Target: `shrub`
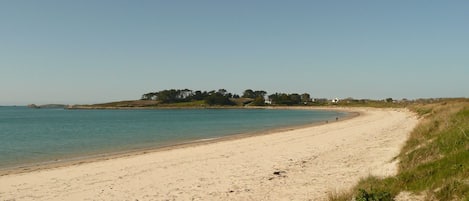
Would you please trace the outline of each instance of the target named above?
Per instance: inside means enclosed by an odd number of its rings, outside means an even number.
[[[394,201],[393,196],[392,198],[391,193],[385,191],[379,190],[375,190],[371,189],[370,192],[367,191],[363,189],[359,189],[359,193],[358,194],[355,198],[356,201]]]

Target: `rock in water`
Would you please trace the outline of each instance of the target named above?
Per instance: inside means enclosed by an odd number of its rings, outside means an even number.
[[[26,107],[33,108],[37,109],[40,108],[40,107],[34,104],[30,104]]]

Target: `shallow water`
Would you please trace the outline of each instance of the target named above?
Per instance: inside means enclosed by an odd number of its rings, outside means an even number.
[[[215,138],[242,133],[263,131],[277,128],[307,124],[329,120],[346,115],[345,113],[330,111],[300,110],[237,109],[173,109],[151,110],[75,110],[53,109],[32,109],[25,107],[0,107],[0,168],[5,168],[29,164],[60,160],[91,155],[95,155],[133,150],[145,148],[155,148],[202,139]]]

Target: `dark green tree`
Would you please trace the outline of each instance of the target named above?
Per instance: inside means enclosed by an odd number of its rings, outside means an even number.
[[[311,99],[310,94],[306,93],[303,93],[301,96],[301,101],[304,103],[311,102]]]
[[[157,96],[157,92],[151,92],[149,93],[143,94],[141,98],[141,100],[156,100]]]
[[[301,104],[301,96],[299,94],[295,93],[293,94],[292,94],[289,96],[291,101],[291,105],[296,105]]]
[[[179,92],[177,90],[173,89],[169,90],[164,90],[157,93],[157,100],[161,102],[162,103],[173,103],[178,102],[178,96]]]
[[[266,91],[258,90],[256,91],[254,91],[255,97],[255,98],[260,97],[264,98],[266,96],[267,92]]]
[[[205,100],[203,99],[207,96],[207,92],[203,92],[199,90],[197,91],[195,91],[192,97],[193,100]]]
[[[229,95],[220,93],[221,92],[216,92],[212,91],[214,92],[208,94],[211,94],[204,99],[206,104],[211,105],[222,105],[220,106],[227,105],[235,105],[235,103],[234,103],[230,100]]]
[[[242,97],[245,98],[255,98],[256,96],[256,95],[253,90],[249,89],[248,89],[244,91]]]
[[[280,93],[276,93],[274,94],[268,96],[268,97],[272,102],[272,104],[283,105],[296,105],[301,104],[301,97],[300,95],[295,93],[293,94]]]

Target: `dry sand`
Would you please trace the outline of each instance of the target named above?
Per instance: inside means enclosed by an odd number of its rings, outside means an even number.
[[[359,111],[361,115],[351,119],[327,124],[257,136],[218,142],[119,158],[23,173],[0,176],[0,200],[325,200],[328,193],[350,188],[362,177],[369,175],[388,175],[396,173],[396,162],[391,159],[398,154],[409,133],[419,121],[411,112],[399,109],[379,109],[359,108],[352,111]]]

